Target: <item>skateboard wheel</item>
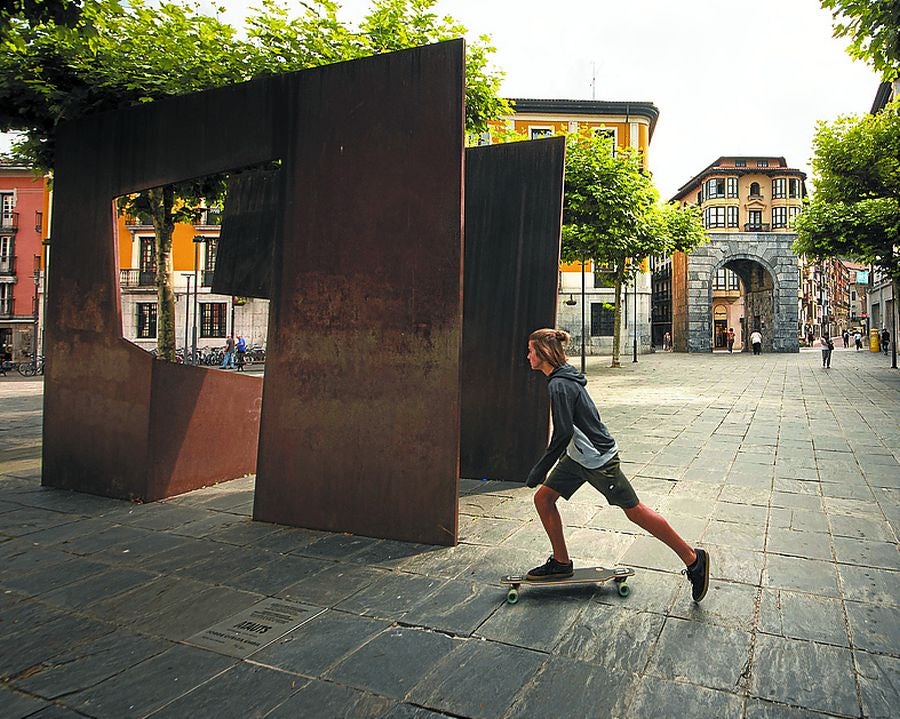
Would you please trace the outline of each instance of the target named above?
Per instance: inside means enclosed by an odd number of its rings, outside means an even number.
[[[620,582],[617,587],[618,594],[622,597],[626,597],[630,595],[631,591],[630,586],[623,582]]]
[[[518,592],[515,588],[508,590],[507,597],[507,602],[510,604],[515,604],[518,600]]]

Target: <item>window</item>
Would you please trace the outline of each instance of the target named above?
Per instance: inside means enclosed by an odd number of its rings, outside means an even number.
[[[726,207],[708,207],[704,212],[704,226],[707,228],[726,227]]]
[[[139,269],[139,285],[153,285],[156,281],[157,265],[155,251],[155,238],[151,237],[139,237],[140,246]]]
[[[548,137],[553,135],[554,131],[553,127],[549,126],[529,126],[529,138],[532,140],[544,137]]]
[[[200,304],[201,337],[206,338],[221,338],[226,336],[226,319],[227,303],[218,303],[208,302]]]
[[[760,189],[760,185],[756,182],[752,182],[750,185],[750,189],[749,194],[750,198],[761,198]]]
[[[707,199],[721,198],[725,197],[725,178],[711,178],[705,182],[705,192],[704,194]]]
[[[777,178],[772,181],[772,199],[786,198],[786,178]]]
[[[738,206],[727,206],[726,209],[727,223],[727,227],[739,227],[739,210]]]
[[[739,197],[738,190],[738,178],[734,177],[727,177],[726,180],[726,196],[729,198],[735,198]]]
[[[137,330],[136,334],[138,339],[155,339],[157,336],[157,303],[137,303]]]
[[[0,194],[0,223],[4,227],[12,227],[14,224],[14,218],[15,196],[13,192],[4,192]]]
[[[772,210],[772,228],[782,228],[787,227],[787,207],[774,207]]]
[[[13,242],[12,237],[4,236],[0,238],[0,273],[8,273],[14,271],[14,267]]]
[[[614,309],[602,303],[591,303],[591,336],[612,336],[614,327],[613,321],[614,317]]]
[[[737,274],[731,270],[726,268],[722,268],[717,271],[712,289],[717,290],[734,291],[739,290],[739,280]]]
[[[791,198],[800,198],[800,183],[798,179],[793,178],[789,180],[788,189],[788,196]]]
[[[207,272],[213,272],[215,269],[215,265],[217,253],[217,238],[207,238],[205,242],[206,248],[205,264],[204,269]]]
[[[611,139],[612,155],[615,156],[617,148],[616,130],[612,128],[598,127],[594,127],[592,130],[593,134],[598,137],[605,137]]]
[[[788,217],[788,226],[793,227],[794,223],[794,219],[799,215],[801,211],[801,207],[787,207]]]
[[[759,168],[768,168],[769,164],[768,165],[768,160],[757,160],[756,165]]]
[[[735,167],[738,168],[745,168],[747,165],[746,160],[735,160]]]

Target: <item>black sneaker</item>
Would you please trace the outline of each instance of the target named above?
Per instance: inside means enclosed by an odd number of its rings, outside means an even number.
[[[693,564],[681,572],[687,576],[692,585],[692,597],[695,602],[700,602],[705,596],[708,590],[709,576],[709,560],[708,553],[704,550],[699,548],[695,548],[697,558]]]
[[[573,567],[573,562],[563,563],[557,562],[553,556],[550,556],[545,564],[530,570],[525,577],[528,579],[542,579],[567,578],[572,576],[574,572]]]

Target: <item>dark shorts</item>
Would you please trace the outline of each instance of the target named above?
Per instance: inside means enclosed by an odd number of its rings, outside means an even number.
[[[618,455],[598,469],[588,469],[577,463],[567,455],[563,455],[555,467],[551,470],[543,484],[558,493],[567,500],[586,482],[602,493],[610,505],[621,507],[625,509],[635,507],[639,502],[637,495],[621,469]]]

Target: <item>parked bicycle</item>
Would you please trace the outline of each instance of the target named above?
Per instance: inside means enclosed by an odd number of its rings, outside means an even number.
[[[43,355],[39,355],[28,362],[22,362],[18,363],[17,369],[20,375],[27,377],[31,377],[44,374],[44,359]]]

